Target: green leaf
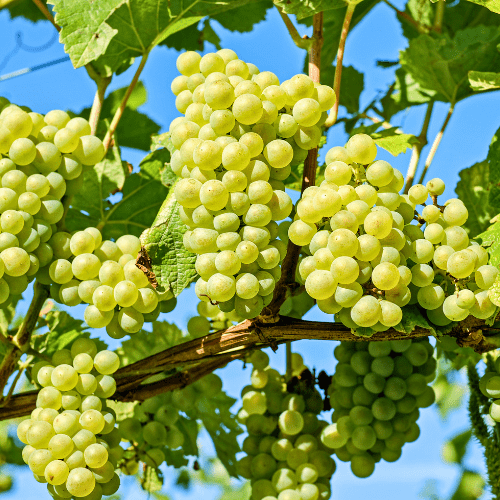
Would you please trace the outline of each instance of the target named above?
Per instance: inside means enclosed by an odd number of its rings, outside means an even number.
[[[432,27],[435,15],[435,7],[427,0],[408,0],[405,7],[405,12],[411,16],[415,20],[423,26]],[[399,20],[405,37],[409,39],[416,37],[420,34],[416,27],[414,26],[405,19],[399,15],[397,15],[398,20]]]
[[[118,157],[114,161],[102,162],[86,175],[83,189],[75,196],[67,223],[68,227],[72,230],[78,230],[90,226],[95,226],[100,228],[104,238],[116,238],[124,234],[133,234],[138,236],[151,225],[160,207],[168,193],[168,189],[162,184],[160,168],[163,168],[168,153],[164,152],[159,160],[160,153],[152,153],[144,158],[140,165],[140,171],[125,178],[125,167]],[[117,191],[121,191],[122,199],[113,204],[108,201],[109,196]]]
[[[500,129],[498,129],[493,136],[488,152],[487,159],[489,166],[489,179],[490,185],[489,200],[489,204],[496,213],[500,212],[500,143],[499,139],[500,135]]]
[[[118,143],[124,146],[141,150],[146,151],[150,150],[151,137],[159,132],[161,126],[154,121],[145,114],[135,110],[126,107],[116,130],[116,138]]]
[[[344,66],[342,72],[342,80],[340,96],[340,105],[344,106],[350,114],[355,113],[359,110],[359,102],[360,96],[364,88],[364,74],[360,72],[351,66]],[[333,66],[330,72],[321,77],[321,82],[330,85],[332,84],[335,69]]]
[[[78,338],[90,338],[91,332],[87,330],[88,327],[80,320],[74,318],[64,311],[55,309],[48,312],[38,326],[43,326],[48,328],[47,332],[32,337],[33,347],[40,352],[50,357],[57,351],[68,347]],[[107,348],[107,344],[101,340],[93,338],[99,350]]]
[[[145,491],[152,492],[160,491],[162,489],[164,480],[163,475],[160,469],[149,466],[145,466],[145,468],[140,481],[142,487]]]
[[[490,288],[488,291],[488,296],[492,303],[496,305],[498,307],[500,307],[500,280],[498,276],[497,277],[494,283]]]
[[[198,277],[194,267],[197,255],[187,251],[183,244],[183,235],[188,230],[179,217],[178,210],[179,206],[171,189],[169,194],[160,209],[156,218],[150,228],[146,229],[141,236],[141,242],[148,254],[152,262],[152,269],[160,286],[165,289],[171,289],[176,297],[179,293]]]
[[[116,421],[119,422],[127,418],[133,418],[135,411],[135,407],[141,404],[137,401],[131,402],[123,402],[112,400],[107,400],[106,405],[114,410],[113,411],[116,413]]]
[[[401,322],[393,328],[397,331],[409,334],[418,326],[429,330],[434,336],[436,333],[435,327],[433,327],[423,315],[421,311],[418,307],[413,305],[403,306],[403,317]]]
[[[56,13],[55,18],[56,23],[61,27],[60,40],[65,46],[65,50],[69,55],[75,68],[81,67],[94,60],[106,52],[112,38],[118,33],[118,29],[113,29],[106,21],[115,10],[123,4],[125,0],[50,0]]]
[[[487,91],[500,88],[500,73],[490,72],[469,71],[468,76],[471,88],[475,91]]]
[[[371,328],[367,327],[359,327],[352,331],[353,334],[360,337],[364,337],[368,338],[372,336],[375,332],[376,331]]]
[[[222,47],[219,35],[215,32],[210,23],[210,19],[207,18],[204,22],[203,27],[203,31],[202,29],[201,34],[203,42],[207,42],[213,44],[219,51]],[[179,33],[182,34],[185,30]]]
[[[471,2],[484,7],[495,13],[500,14],[500,1],[498,0],[468,0]]]
[[[486,160],[460,171],[460,179],[456,186],[455,191],[459,199],[463,201],[468,210],[469,214],[468,219],[463,227],[471,235],[476,235],[486,230],[494,214],[489,206],[489,192],[488,188],[489,184],[489,166]]]
[[[112,92],[105,98],[101,112],[100,118],[111,118],[119,107],[128,89],[128,85],[127,87],[118,88]],[[140,80],[135,86],[130,95],[127,101],[127,107],[136,110],[147,102],[147,91],[143,83]],[[88,109],[90,113],[90,108],[88,108]]]
[[[2,421],[0,424],[0,464],[5,464],[5,463],[17,465],[25,465],[25,464],[22,458],[22,447],[16,446],[16,441],[20,442],[12,437],[12,422],[6,421]],[[2,490],[0,485],[0,493],[7,490]],[[0,479],[2,475],[5,471],[2,471],[0,474]]]
[[[436,394],[436,402],[440,414],[442,418],[446,418],[451,411],[460,407],[465,393],[465,386],[456,382],[450,381],[445,373],[440,373],[433,385],[434,390]]]
[[[498,27],[491,27],[477,26],[458,31],[452,39],[447,34],[431,36],[424,34],[410,40],[408,48],[400,53],[400,61],[403,68],[424,88],[437,92],[436,98],[450,102],[454,102],[468,96],[472,92],[468,84],[467,75],[470,70],[486,71],[493,66],[498,65],[500,58],[496,48],[500,34]]]
[[[185,456],[198,456],[199,452],[197,444],[197,440],[199,428],[198,424],[196,419],[189,419],[181,415],[180,415],[175,425],[184,435],[184,443],[182,447],[182,451]]]
[[[264,0],[246,5],[211,16],[216,21],[224,28],[231,31],[236,31],[241,33],[252,31],[255,25],[265,20],[266,19],[267,11],[273,7],[273,4],[271,0]],[[213,43],[211,40],[207,39],[206,40]]]
[[[178,179],[176,175],[170,167],[170,153],[167,149],[161,148],[163,149],[156,149],[144,159],[141,164],[141,168],[143,172],[149,173],[151,177],[159,180],[165,187],[170,188],[176,181]]]
[[[484,232],[479,235],[475,238],[481,241],[483,246],[487,247],[488,252],[490,256],[490,264],[496,266],[500,265],[500,222],[496,222],[491,226]]]
[[[302,19],[323,11],[330,9],[339,9],[345,6],[347,4],[342,0],[274,0],[274,4],[286,14],[294,14],[298,19]]]
[[[4,303],[0,306],[0,331],[2,335],[8,335],[8,331],[12,324],[15,317],[16,309],[18,303],[22,296],[10,296],[8,301]],[[2,344],[0,344],[0,351],[2,348]]]
[[[217,456],[231,475],[237,477],[236,466],[236,455],[240,450],[237,439],[242,431],[230,409],[237,401],[221,391],[217,396],[209,398],[200,399],[197,403],[197,416],[202,422],[211,437],[214,444]]]
[[[476,500],[483,497],[486,485],[485,480],[482,475],[478,472],[465,469],[462,473],[455,491],[449,500]]]
[[[394,156],[405,153],[407,149],[411,149],[413,145],[419,142],[415,136],[411,134],[398,133],[396,127],[371,134],[376,144],[386,150]]]
[[[443,452],[442,452],[444,460],[447,462],[462,464],[462,462],[472,437],[472,430],[468,429],[468,430],[458,434],[451,439],[446,442],[443,448]]]
[[[42,13],[32,0],[16,0],[11,2],[7,2],[7,7],[6,7],[9,12],[11,19],[18,17],[22,17],[34,23],[41,21],[47,21],[46,17]],[[0,7],[2,4],[0,1]]]
[[[160,322],[156,321],[152,323],[152,332],[148,332],[143,330],[123,341],[120,348],[117,351],[121,359],[121,364],[125,366],[140,360],[174,346],[186,340],[186,338],[181,330],[175,325],[164,321]]]

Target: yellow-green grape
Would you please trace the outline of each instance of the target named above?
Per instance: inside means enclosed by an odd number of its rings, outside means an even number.
[[[476,283],[480,289],[487,290],[492,287],[495,282],[498,275],[498,269],[494,266],[489,264],[480,266],[475,272],[474,277]]]
[[[462,279],[468,277],[474,272],[475,266],[477,260],[477,256],[473,252],[469,252],[466,250],[462,250],[454,253],[448,258],[447,265],[447,271],[454,277],[458,279]]]
[[[245,144],[238,142],[233,142],[224,147],[222,154],[222,165],[229,171],[233,170],[242,171],[247,168],[250,162],[251,157],[250,152],[248,148]]]
[[[257,123],[261,119],[263,112],[262,102],[258,96],[246,93],[240,95],[234,99],[232,110],[235,119],[240,123],[244,125],[249,125]]]
[[[363,297],[351,308],[351,318],[358,326],[365,327],[370,327],[376,324],[380,320],[381,308],[379,301],[373,296],[368,295]]]
[[[443,303],[443,312],[445,316],[449,319],[453,321],[461,321],[465,319],[469,314],[469,310],[459,307],[457,303],[457,297],[454,295],[446,297]]]
[[[411,187],[408,192],[408,196],[410,201],[415,205],[422,204],[427,200],[428,195],[428,191],[427,187],[421,184],[416,184]]]
[[[13,161],[18,165],[22,166],[27,165],[34,161],[37,153],[37,149],[34,143],[30,139],[26,138],[17,138],[12,144],[9,149],[9,158]]]
[[[118,314],[118,321],[121,328],[126,332],[130,334],[137,333],[142,327],[144,323],[144,318],[143,314],[132,307],[126,307],[122,308]]]
[[[445,184],[442,180],[438,178],[434,178],[427,182],[426,186],[431,196],[437,196],[443,194],[443,193],[445,189]]]
[[[364,228],[367,233],[379,239],[382,239],[386,237],[390,234],[392,227],[392,214],[381,211],[371,211],[366,217],[364,221]]]
[[[488,290],[481,290],[476,292],[475,293],[475,303],[470,309],[470,314],[477,318],[482,319],[486,319],[493,315],[496,309],[496,305],[492,303],[488,296]]]
[[[356,134],[350,138],[345,147],[347,154],[354,162],[366,165],[370,163],[375,159],[377,152],[376,146],[372,138],[365,134]]]
[[[374,186],[381,187],[386,186],[393,180],[394,176],[394,170],[392,166],[387,162],[383,160],[377,160],[370,165],[366,170],[366,177],[369,182]]]

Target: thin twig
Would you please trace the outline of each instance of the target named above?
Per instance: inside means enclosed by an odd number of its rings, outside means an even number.
[[[112,139],[121,118],[126,107],[129,98],[137,83],[147,61],[149,55],[149,51],[146,51],[143,55],[140,63],[132,80],[129,85],[121,102],[113,117],[112,121],[107,132],[103,142],[106,153],[107,152],[111,144]]]
[[[105,93],[107,88],[111,81],[111,77],[107,78],[102,78],[97,81],[97,90],[94,99],[92,107],[90,112],[89,121],[91,129],[91,135],[96,135],[99,120],[104,100]]]
[[[4,407],[8,405],[13,395],[18,382],[25,370],[29,365],[33,359],[33,356],[28,356],[25,362],[19,365],[17,373],[12,383],[6,396],[0,400],[0,407]]]
[[[307,50],[310,48],[314,41],[308,37],[301,37],[295,26],[287,14],[282,11],[278,6],[277,9],[286,26],[287,29],[293,41],[297,47]]]
[[[341,79],[343,59],[345,50],[345,45],[350,25],[356,4],[352,3],[348,3],[343,23],[338,49],[337,53],[336,64],[333,88],[336,96],[336,100],[334,105],[330,112],[328,117],[324,125],[327,130],[336,123],[340,99],[340,95]]]
[[[453,101],[450,105],[448,112],[441,128],[434,140],[430,151],[426,159],[423,171],[420,178],[419,183],[422,183],[429,168],[431,164],[442,139],[443,135],[452,115],[455,107],[455,103]]]
[[[421,131],[418,137],[418,143],[413,146],[412,153],[406,176],[404,193],[408,193],[409,188],[412,186],[413,182],[418,166],[422,149],[428,142],[427,135],[434,104],[432,99],[428,104],[424,120]]]
[[[288,291],[295,281],[295,275],[301,248],[290,241],[288,241],[287,252],[282,264],[281,271],[281,276],[276,285],[271,303],[263,309],[260,318],[264,321],[274,321],[277,316],[282,305],[286,299]],[[323,42],[323,12],[313,15],[313,35],[312,39],[314,43],[309,51],[309,75],[314,81],[319,83],[320,79],[321,57],[321,50]],[[302,192],[309,186],[314,185],[316,176],[318,148],[316,147],[309,151],[305,161],[302,182]]]
[[[420,33],[429,33],[430,29],[429,27],[422,24],[415,20],[411,15],[406,12],[399,9],[387,0],[383,0],[388,6],[396,12],[398,16],[399,16],[405,21],[411,25]]]
[[[445,8],[446,7],[445,0],[438,0],[436,7],[435,17],[434,19],[433,30],[439,33],[441,33],[442,29],[442,25],[444,16]]]
[[[61,30],[61,27],[57,25],[54,18],[51,13],[43,3],[41,0],[33,0],[34,3],[42,13],[53,25],[58,32],[62,31]]]

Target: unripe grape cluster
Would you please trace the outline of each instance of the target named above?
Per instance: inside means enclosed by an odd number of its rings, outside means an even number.
[[[64,195],[76,193],[82,185],[84,172],[103,159],[104,149],[101,139],[91,135],[89,122],[81,117],[72,118],[64,111],[54,110],[42,115],[9,103],[5,98],[0,99],[0,303],[4,303],[11,295],[18,295],[24,292],[29,284],[37,275],[39,270],[50,263],[56,251],[59,235],[56,224],[63,218],[64,208],[61,200]]]
[[[237,462],[237,471],[240,476],[251,480],[252,490],[252,500],[327,500],[331,497],[330,480],[335,470],[335,463],[331,456],[331,451],[323,445],[320,436],[327,423],[319,419],[318,415],[323,409],[323,401],[319,392],[314,388],[312,375],[303,364],[301,356],[294,352],[292,359],[295,377],[285,386],[283,376],[269,366],[269,357],[263,351],[256,351],[250,358],[253,368],[251,376],[251,384],[242,390],[243,407],[238,414],[239,421],[244,424],[249,435],[243,441],[242,450],[246,455]]]
[[[83,302],[87,304],[84,314],[85,321],[92,328],[106,328],[108,335],[115,339],[120,339],[129,334],[131,335],[140,331],[145,321],[154,321],[162,311],[169,312],[176,304],[170,291],[160,296],[150,284],[145,274],[135,265],[137,255],[141,247],[139,238],[132,235],[121,236],[114,242],[110,240],[102,240],[102,235],[98,229],[91,227],[71,234],[64,232],[56,233],[57,240],[54,245],[54,260],[38,272],[37,277],[42,284],[51,284],[51,295],[53,299],[67,306],[75,306]]]
[[[372,474],[376,465],[381,459],[392,463],[400,458],[403,445],[416,440],[421,432],[417,424],[420,408],[430,407],[435,401],[434,389],[428,385],[435,378],[436,362],[433,354],[434,348],[426,338],[376,342],[342,342],[334,349],[334,355],[338,362],[328,391],[333,412],[331,425],[324,429],[321,437],[323,444],[334,450],[339,459],[350,463],[352,472],[358,477],[365,478]]]
[[[177,67],[181,74],[173,80],[171,88],[176,97],[176,107],[184,116],[174,119],[170,126],[171,140],[175,149],[171,159],[171,168],[180,179],[175,186],[175,196],[181,207],[178,214],[189,229],[184,236],[184,248],[198,255],[196,269],[200,277],[196,284],[196,293],[201,300],[224,303],[223,311],[235,310],[241,318],[256,317],[271,300],[273,289],[280,275],[279,265],[286,253],[286,245],[278,236],[279,231],[277,223],[290,215],[293,205],[283,182],[291,173],[291,167],[303,161],[309,150],[318,146],[321,136],[321,127],[335,101],[335,95],[331,87],[315,84],[307,75],[297,75],[281,84],[276,75],[269,71],[260,72],[255,65],[240,60],[232,50],[224,49],[202,56],[194,52],[185,52],[177,59]]]
[[[441,179],[432,179],[426,185],[418,184],[412,186],[406,195],[399,194],[404,184],[403,174],[383,160],[376,160],[377,148],[372,138],[362,133],[351,137],[345,146],[331,148],[326,155],[325,178],[320,185],[306,188],[296,208],[296,216],[288,230],[290,240],[303,248],[305,255],[299,263],[298,278],[305,286],[307,293],[316,300],[321,311],[330,314],[350,328],[369,327],[377,331],[383,331],[401,322],[403,305],[418,303],[425,310],[430,321],[441,326],[464,319],[469,315],[485,320],[495,312],[497,306],[490,300],[489,290],[497,278],[498,269],[488,263],[488,254],[484,248],[471,241],[462,225],[467,221],[468,212],[463,202],[457,199],[449,200],[441,207],[436,198],[444,192],[445,186]],[[415,208],[423,206],[420,214]]]
[[[500,359],[498,356],[495,361],[491,360],[486,366],[486,370],[479,382],[479,388],[483,395],[490,399],[489,414],[493,421],[500,422]]]
[[[71,349],[61,349],[54,354],[51,364],[40,362],[33,369],[33,379],[42,387],[37,395],[36,407],[29,418],[18,425],[17,436],[25,445],[21,456],[39,482],[46,483],[50,494],[56,498],[88,497],[97,500],[103,495],[111,495],[119,489],[120,481],[115,470],[123,450],[119,445],[121,437],[115,426],[115,412],[106,406],[106,400],[112,396],[116,389],[116,383],[112,375],[118,369],[120,362],[116,353],[106,350],[99,351],[92,339],[80,338],[71,345]]]
[[[187,413],[205,400],[216,396],[222,391],[222,380],[216,374],[211,373],[193,384],[181,389],[166,393],[150,398],[134,407],[134,417],[128,417],[119,422],[119,429],[123,439],[129,442],[130,446],[127,451],[127,457],[119,464],[122,472],[129,475],[137,473],[140,461],[151,467],[158,468],[165,460],[165,450],[177,450],[183,446],[185,439],[183,432],[176,426],[182,412]]]

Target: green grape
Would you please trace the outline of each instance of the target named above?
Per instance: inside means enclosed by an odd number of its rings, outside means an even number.
[[[447,265],[447,271],[454,277],[458,279],[462,279],[467,277],[471,275],[474,271],[477,260],[477,256],[473,252],[469,252],[466,250],[462,250],[454,253],[448,258]]]
[[[125,275],[123,269],[118,263],[111,260],[108,260],[103,263],[99,270],[99,279],[103,285],[107,285],[113,287],[125,279]]]
[[[483,265],[476,269],[474,276],[475,282],[479,287],[480,289],[487,290],[493,286],[498,275],[498,270],[495,266],[487,264],[489,265]]]
[[[333,275],[330,271],[322,270],[315,270],[308,275],[305,284],[307,293],[314,299],[323,300],[329,298],[334,294],[337,283]]]
[[[77,256],[83,254],[90,254],[94,251],[95,247],[95,241],[93,237],[87,232],[83,231],[79,231],[72,235],[70,242],[70,248],[72,255]]]
[[[456,251],[462,250],[466,248],[469,244],[469,239],[466,232],[462,227],[456,226],[450,226],[445,229],[445,237],[443,241],[444,244],[451,247]]]
[[[69,467],[64,461],[60,460],[52,460],[46,467],[44,473],[45,478],[49,484],[55,485],[59,485],[65,483],[69,474]]]
[[[435,250],[433,258],[434,263],[438,268],[443,270],[447,270],[447,263],[450,256],[456,252],[451,246],[445,245],[439,245]]]
[[[57,259],[50,265],[49,270],[49,274],[52,280],[56,283],[60,284],[64,284],[70,282],[73,278],[72,265],[68,260],[64,259]]]
[[[95,289],[92,298],[92,302],[94,306],[101,311],[109,311],[114,310],[117,303],[114,297],[114,291],[112,287],[107,285],[101,285]]]
[[[49,463],[53,460],[53,456],[51,452],[45,449],[37,449],[30,454],[28,462],[29,467],[31,471],[35,474],[39,475],[44,476],[45,469]]]
[[[17,209],[17,199],[18,197],[15,191],[9,188],[0,188],[0,211],[3,212],[7,210],[13,210]]]
[[[36,146],[35,153],[36,157],[32,160],[33,164],[40,173],[47,176],[49,173],[54,172],[58,169],[62,161],[62,154],[52,142],[53,138],[51,138],[50,142],[39,142]]]
[[[63,155],[62,161],[59,167],[58,166],[58,171],[61,175],[66,181],[74,180],[78,179],[81,175],[83,170],[82,165],[76,158],[70,155]],[[67,185],[67,193],[68,191],[68,183]]]
[[[475,292],[475,303],[470,309],[470,314],[477,318],[482,319],[486,319],[493,315],[496,309],[495,304],[489,299],[488,295],[488,291],[484,290]]]
[[[377,151],[376,146],[372,138],[365,134],[356,134],[350,138],[345,147],[348,156],[357,163],[365,164],[365,165],[370,163],[375,159]]]
[[[7,248],[0,253],[0,257],[4,264],[5,268],[5,273],[9,276],[15,277],[19,277],[26,274],[26,273],[30,267],[30,260],[29,255],[24,249],[13,247],[9,247],[11,248]]]
[[[3,175],[1,181],[2,187],[11,189],[15,191],[19,195],[25,192],[26,188],[26,183],[27,177],[24,173],[19,170],[10,170]]]
[[[55,224],[60,221],[64,213],[64,208],[62,204],[59,200],[55,198],[50,195],[48,195],[41,200],[41,207],[39,211],[40,218],[51,224]]]
[[[0,227],[3,232],[7,232],[11,234],[18,234],[23,229],[24,225],[24,219],[22,215],[18,212],[14,210],[7,210],[1,214],[0,219]]]
[[[431,284],[434,278],[434,270],[429,265],[425,264],[417,264],[411,268],[412,278],[411,283],[416,286],[422,288]]]
[[[96,306],[91,304],[92,305],[88,305],[84,312],[84,318],[87,324],[92,328],[102,328],[108,325],[113,317],[113,310],[107,311],[100,311]]]
[[[386,212],[380,211],[373,211],[367,215],[364,221],[364,228],[367,233],[379,239],[386,238],[390,233],[392,229],[392,216]]]
[[[137,333],[142,327],[144,323],[144,317],[142,313],[131,307],[122,308],[118,314],[118,322],[121,328],[126,332],[130,334]]]
[[[90,395],[95,391],[97,386],[97,382],[95,376],[91,374],[87,374],[79,374],[79,377],[76,389],[80,394],[85,395]]]
[[[468,215],[468,211],[464,204],[460,201],[456,201],[446,206],[443,212],[443,218],[446,223],[450,226],[462,226],[467,221]]]
[[[76,256],[71,264],[71,268],[74,275],[78,279],[84,281],[91,280],[99,275],[99,272],[101,267],[101,263],[98,257],[94,255],[89,253],[85,253]]]
[[[48,444],[48,450],[51,452],[54,459],[64,459],[70,456],[73,451],[74,447],[74,443],[70,436],[63,434],[55,434],[50,440]]]
[[[32,422],[26,433],[26,439],[29,445],[30,445],[37,449],[42,448],[47,448],[48,444],[55,433],[50,423],[45,421],[32,421]]]
[[[424,309],[431,310],[439,308],[443,303],[445,299],[445,293],[441,286],[432,284],[419,289],[418,291],[417,298],[418,302]]]
[[[78,381],[78,374],[76,370],[71,366],[67,364],[62,364],[54,368],[51,374],[51,381],[54,387],[62,391],[68,391],[74,388]]]
[[[8,155],[12,161],[21,166],[27,165],[33,162],[37,154],[37,149],[34,143],[30,139],[26,138],[18,138],[13,141],[9,149]]]
[[[374,267],[371,278],[374,286],[382,290],[390,290],[397,286],[399,282],[400,278],[400,274],[398,268],[393,264],[389,262],[383,262]]]
[[[75,496],[82,497],[90,494],[94,490],[96,482],[94,475],[91,470],[81,467],[77,467],[70,471],[65,484],[67,489],[70,494]]]

